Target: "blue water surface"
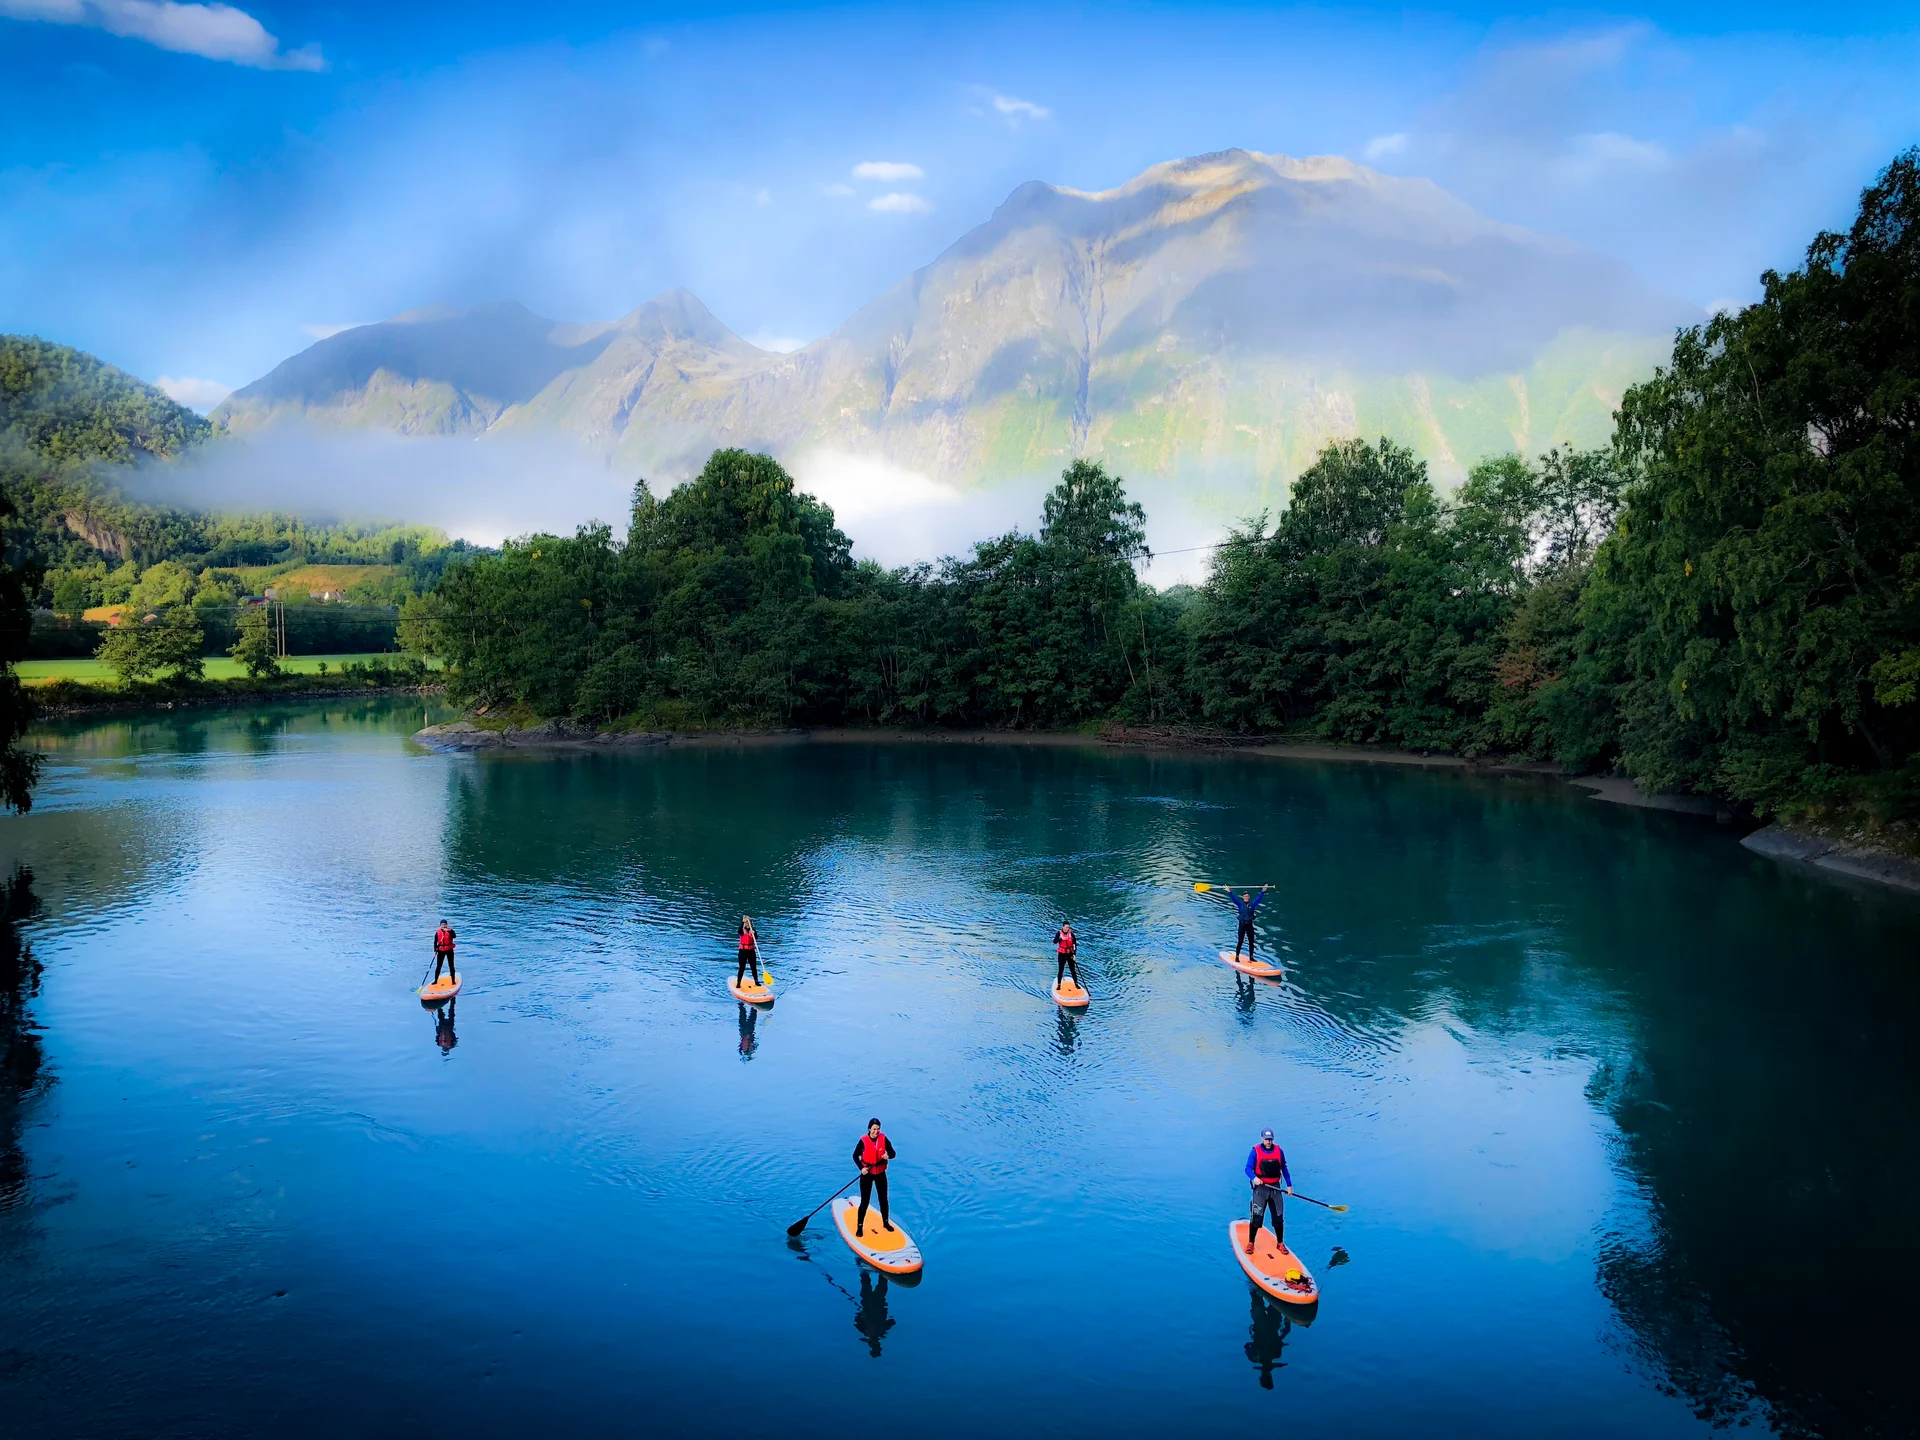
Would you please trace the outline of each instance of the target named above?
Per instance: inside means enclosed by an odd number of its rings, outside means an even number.
[[[1913,1434],[1918,1413],[1899,1380],[1920,1253],[1908,1224],[1920,1111],[1913,1047],[1915,905],[1756,858],[1710,822],[1601,805],[1547,779],[1078,746],[898,743],[654,747],[630,753],[445,757],[410,744],[420,708],[384,702],[65,723],[38,738],[53,760],[33,813],[0,822],[0,853],[32,871],[0,1123],[0,1409],[7,1435],[682,1434],[1136,1435],[1285,1426],[1344,1436],[1668,1436],[1742,1424],[1800,1434]],[[1280,1132],[1298,1190],[1352,1210],[1290,1204],[1287,1233],[1324,1290],[1308,1313],[1261,1299],[1228,1253],[1226,1225],[1246,1210],[1245,1153],[1263,1125]],[[917,1285],[866,1271],[821,1217],[794,1243],[784,1228],[852,1175],[851,1146],[871,1114],[894,1138],[893,1207],[928,1257]],[[1217,962],[1233,912],[1193,894],[1193,880],[1272,881],[1260,942],[1289,967],[1285,985],[1245,981]],[[754,915],[780,998],[762,1013],[729,999],[734,924]],[[458,928],[465,992],[443,1012],[414,999],[442,915]],[[1077,1017],[1051,1004],[1051,933],[1073,919],[1094,1004]]]

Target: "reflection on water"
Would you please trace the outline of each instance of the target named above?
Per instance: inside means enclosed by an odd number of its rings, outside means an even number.
[[[21,926],[40,910],[31,872],[16,865],[11,874],[0,882],[0,1212],[12,1208],[23,1190],[27,1166],[19,1144],[25,1109],[44,1084],[42,1044],[29,1015],[28,1005],[38,989],[42,969],[21,934]]]
[[[22,1354],[21,1413],[92,1433],[247,1433],[272,1419],[351,1430],[357,1413],[475,1429],[698,1429],[747,1367],[778,1406],[745,1428],[811,1435],[840,1427],[874,1357],[915,1396],[917,1430],[1129,1434],[1270,1424],[1282,1388],[1289,1422],[1332,1433],[1679,1434],[1744,1422],[1793,1434],[1914,1434],[1920,1415],[1896,1376],[1920,1255],[1908,1218],[1920,1140],[1913,904],[1794,875],[1681,818],[1603,808],[1545,782],[1091,749],[886,745],[445,758],[407,747],[419,711],[367,702],[56,725],[44,801],[0,836],[35,876],[8,891],[0,937],[0,1323]],[[901,1145],[893,1201],[938,1272],[911,1300],[834,1244],[789,1246],[830,1290],[780,1260],[780,1228],[845,1175],[847,1134],[878,1112]],[[1329,1256],[1317,1321],[1249,1287],[1221,1238],[1246,1201],[1241,1162],[1261,1124],[1279,1129],[1302,1188],[1355,1209],[1290,1215],[1289,1237]],[[1277,879],[1259,917],[1261,953],[1287,955],[1284,985],[1221,967],[1234,915],[1193,898],[1193,879],[1230,872]],[[433,1009],[429,1052],[410,995],[440,915],[460,929],[469,1046],[455,1057],[457,1001]],[[782,987],[779,1022],[726,994],[724,954],[740,913],[753,913]],[[1098,1000],[1084,1015],[1052,1003],[1050,934],[1066,917],[1100,964]],[[1057,1339],[1098,1334],[1103,1384],[1061,1388]],[[452,1267],[429,1295],[411,1285],[423,1215]],[[406,1347],[446,1332],[435,1402],[421,1399]],[[741,1329],[746,1295],[782,1325],[777,1346]],[[355,1376],[353,1414],[316,1376]]]
[[[1244,1352],[1257,1370],[1259,1386],[1264,1389],[1274,1389],[1274,1370],[1286,1367],[1282,1355],[1294,1325],[1310,1325],[1318,1307],[1293,1307],[1269,1297],[1250,1281],[1247,1285],[1251,1303],[1251,1320]]]
[[[882,1342],[896,1322],[889,1316],[887,1298],[889,1278],[884,1272],[873,1272],[862,1264],[859,1268],[860,1295],[856,1303],[855,1328],[865,1340],[871,1357],[877,1359],[882,1355]]]

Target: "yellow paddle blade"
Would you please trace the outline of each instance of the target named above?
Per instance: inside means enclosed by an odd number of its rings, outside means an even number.
[[[1193,887],[1196,893],[1207,893],[1212,889],[1211,885],[1205,882],[1196,882]]]

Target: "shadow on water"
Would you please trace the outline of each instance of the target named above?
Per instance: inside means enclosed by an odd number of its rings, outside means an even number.
[[[20,925],[34,916],[40,907],[32,887],[32,871],[17,867],[0,885],[0,1212],[13,1208],[24,1192],[28,1169],[20,1145],[25,1110],[46,1085],[41,1041],[29,1016],[28,1003],[37,993],[42,969],[20,933]]]
[[[455,1031],[457,1002],[457,997],[451,997],[442,1005],[434,1006],[434,1042],[443,1054],[449,1056],[459,1042]]]
[[[760,1013],[758,1008],[742,1002],[736,1002],[738,1010],[738,1053],[743,1063],[751,1060],[758,1049],[757,1028]]]

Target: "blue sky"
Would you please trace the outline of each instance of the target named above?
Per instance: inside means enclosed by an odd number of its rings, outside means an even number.
[[[1844,224],[1859,190],[1897,150],[1920,139],[1920,29],[1911,6],[1716,5],[1638,12],[1229,8],[1146,4],[958,9],[441,4],[200,5],[151,0],[0,0],[0,326],[83,346],[140,375],[240,385],[331,328],[420,306],[515,298],[556,319],[609,319],[676,283],[694,290],[729,326],[763,343],[811,340],[954,240],[1027,179],[1102,189],[1168,158],[1235,146],[1299,155],[1332,153],[1435,181],[1491,215],[1616,254],[1661,288],[1704,305],[1753,297],[1761,269],[1794,265],[1816,228]]]

